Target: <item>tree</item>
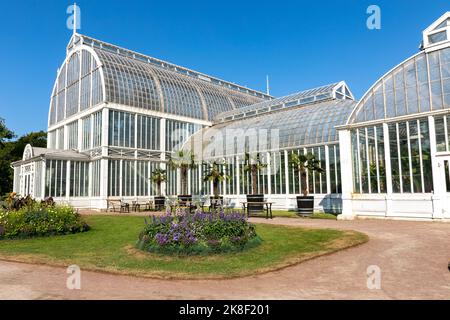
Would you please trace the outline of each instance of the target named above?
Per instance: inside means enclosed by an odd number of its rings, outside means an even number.
[[[244,163],[244,172],[250,172],[251,176],[252,184],[252,194],[257,194],[258,190],[257,182],[258,174],[259,170],[260,170],[267,167],[267,164],[262,161],[259,153],[253,156],[246,152],[245,154]]]
[[[2,118],[0,118],[0,147],[3,147],[6,140],[9,140],[14,138],[15,136],[15,134],[10,130],[6,127],[5,120]]]
[[[219,183],[231,178],[228,175],[223,172],[222,168],[222,164],[215,161],[211,164],[209,164],[209,168],[207,172],[204,177],[204,181],[206,182],[211,181],[213,182],[213,193],[215,198],[218,198],[219,194]]]
[[[320,161],[316,159],[314,155],[310,153],[304,154],[291,153],[290,158],[291,162],[300,173],[300,183],[302,187],[302,194],[307,197],[308,193],[308,190],[306,186],[306,172],[312,173],[316,171],[319,172],[324,172],[320,165]]]
[[[166,181],[167,179],[166,172],[167,171],[159,168],[156,168],[152,173],[151,178],[150,178],[152,182],[156,184],[157,188],[157,192],[159,196],[162,196],[162,192],[161,187],[162,182]]]
[[[40,132],[33,132],[26,134],[22,136],[16,141],[14,142],[13,155],[15,158],[20,159],[22,158],[23,152],[27,144],[29,144],[33,147],[47,148],[47,133],[43,131],[38,131]]]
[[[195,156],[192,152],[181,150],[179,150],[173,154],[169,161],[170,168],[175,169],[180,169],[181,187],[181,194],[186,195],[188,191],[187,180],[188,169],[193,169],[197,167],[195,160]]]
[[[11,167],[11,163],[22,159],[24,149],[27,144],[31,144],[34,147],[46,147],[47,141],[47,136],[44,131],[32,132],[22,136],[18,140],[13,140],[16,136],[11,130],[7,128],[4,119],[0,118],[0,197],[11,192],[13,188],[14,171]]]

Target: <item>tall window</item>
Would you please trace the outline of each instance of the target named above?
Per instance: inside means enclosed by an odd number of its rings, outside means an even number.
[[[48,148],[52,149],[56,149],[57,144],[56,137],[56,131],[49,131],[47,137],[48,135],[48,140],[47,144]]]
[[[82,151],[91,149],[91,116],[89,116],[87,117],[82,119],[82,148],[80,149],[84,150]]]
[[[160,120],[156,118],[139,115],[137,115],[137,148],[142,149],[159,150],[160,138],[160,131],[159,126]]]
[[[352,160],[354,176],[353,179],[355,192],[360,193],[386,193],[385,155],[383,127],[381,125],[371,127],[355,129],[352,133]]]
[[[110,110],[109,117],[109,145],[113,146],[135,148],[135,115],[129,113],[112,110]]]
[[[46,182],[45,195],[48,197],[66,197],[66,182],[67,162],[62,160],[46,160]]]
[[[391,169],[392,187],[394,193],[427,193],[432,192],[433,184],[432,177],[431,158],[428,123],[428,119],[421,119],[388,124]],[[385,188],[382,183],[385,183],[384,176],[380,174],[380,192],[385,192]],[[384,154],[384,144],[380,151]],[[381,161],[379,167],[383,166]],[[378,144],[379,150],[381,144]]]
[[[91,147],[95,148],[98,147],[102,145],[102,112],[98,112],[92,115],[93,119],[92,118],[93,124],[93,133],[92,131],[93,139],[93,146]]]
[[[89,163],[87,162],[72,161],[70,164],[70,197],[88,197],[89,181]]]
[[[120,160],[109,160],[108,163],[108,195],[114,197],[120,196]]]
[[[92,177],[91,182],[92,180],[91,196],[96,197],[100,196],[100,184],[101,164],[101,160],[97,160],[92,162],[91,167],[92,165]]]
[[[63,127],[56,129],[57,139],[56,149],[60,149],[63,150],[64,148],[64,141],[65,137],[64,132],[64,127]]]
[[[326,169],[325,160],[325,146],[319,146],[321,147],[309,148],[307,149],[307,153],[315,155],[315,159],[319,161],[320,166],[323,170],[323,172],[316,171],[312,172],[307,172],[307,177],[309,193],[316,194],[327,193]]]
[[[197,124],[183,122],[171,120],[166,120],[166,151],[172,151],[180,148],[183,144],[192,134],[201,129],[202,126]]]
[[[166,190],[166,194],[169,195],[176,195],[177,193],[177,171],[176,169],[168,168],[166,171],[167,177]]]
[[[285,160],[286,162],[284,151],[279,152],[275,152],[271,153],[270,166],[271,164],[271,190],[272,194],[285,194],[286,192],[285,166]]]
[[[67,125],[68,141],[68,148],[69,150],[74,149],[78,149],[78,122],[76,121]]]
[[[121,175],[122,181],[122,196],[134,196],[135,194],[135,184],[134,186],[135,178],[135,162],[131,160],[122,160],[122,171]]]
[[[229,178],[227,179],[226,180],[226,193],[232,195],[237,193],[236,178],[236,159],[234,156],[233,158],[229,158],[227,159],[227,163],[225,167],[226,173]]]
[[[328,147],[329,153],[329,161],[330,173],[329,171],[330,177],[330,189],[331,193],[341,193],[341,188],[340,165],[340,160],[339,145],[332,145]]]

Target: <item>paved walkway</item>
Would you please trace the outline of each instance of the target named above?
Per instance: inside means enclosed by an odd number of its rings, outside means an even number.
[[[450,299],[450,272],[447,267],[450,260],[450,223],[364,220],[350,221],[317,220],[277,218],[272,221],[258,219],[257,222],[324,228],[352,229],[368,234],[371,240],[364,245],[312,260],[278,271],[261,275],[229,280],[162,280],[139,278],[92,272],[82,272],[81,290],[66,290],[66,269],[0,261],[0,299],[247,299]],[[369,290],[367,286],[367,277],[366,270],[369,265],[378,265],[381,269],[381,289]]]

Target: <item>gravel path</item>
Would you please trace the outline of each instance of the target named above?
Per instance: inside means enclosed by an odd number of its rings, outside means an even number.
[[[148,279],[94,272],[82,272],[81,283],[81,290],[67,290],[66,285],[66,269],[46,266],[0,261],[0,299],[248,299],[450,299],[450,272],[447,267],[450,260],[450,223],[371,220],[342,221],[324,220],[277,218],[271,221],[257,219],[256,222],[322,228],[349,229],[363,232],[369,235],[370,241],[364,245],[308,261],[282,270],[261,275],[229,280],[164,280]],[[367,289],[367,267],[375,264],[381,269],[381,289]]]

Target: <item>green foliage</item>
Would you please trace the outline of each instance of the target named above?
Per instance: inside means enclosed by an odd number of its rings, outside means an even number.
[[[45,148],[47,144],[47,135],[45,131],[32,132],[23,136],[16,140],[10,140],[16,137],[14,133],[6,127],[4,120],[0,117],[0,197],[5,195],[12,191],[13,181],[13,171],[10,166],[12,162],[17,161],[22,159],[24,149],[27,144],[30,144],[34,147],[41,147]]]
[[[181,192],[183,195],[187,194],[188,189],[187,182],[187,178],[188,170],[196,168],[197,164],[195,160],[195,154],[189,151],[179,150],[172,154],[168,163],[169,167],[173,169],[180,169],[181,188]]]
[[[15,238],[27,238],[39,236],[45,236],[70,234],[89,230],[89,226],[84,222],[76,211],[72,207],[66,206],[56,206],[50,207],[43,204],[34,203],[29,205],[24,206],[18,210],[0,210],[0,239]]]
[[[235,253],[200,256],[188,256],[153,254],[146,254],[133,248],[136,243],[136,236],[143,229],[142,217],[117,215],[110,216],[102,215],[86,215],[85,219],[92,228],[89,232],[78,233],[73,235],[50,237],[39,237],[21,240],[1,240],[0,245],[0,258],[26,262],[34,262],[62,266],[77,264],[82,268],[110,272],[115,272],[154,277],[191,279],[220,278],[251,276],[290,265],[304,259],[336,251],[343,248],[367,241],[367,236],[355,232],[326,229],[307,229],[262,223],[256,226],[256,232],[263,240],[260,245]]]
[[[230,176],[226,174],[223,170],[223,164],[222,164],[215,161],[213,163],[209,164],[209,167],[203,178],[204,182],[212,181],[213,183],[213,192],[216,197],[219,195],[219,183],[224,181],[230,179]]]
[[[205,254],[225,252],[241,251],[249,247],[260,243],[260,240],[255,231],[255,226],[247,221],[244,214],[238,213],[224,214],[226,213],[206,213],[199,211],[192,215],[189,213],[179,211],[175,214],[170,214],[159,217],[152,216],[139,236],[137,247],[140,249],[152,252],[161,253],[186,255],[199,254]]]
[[[251,174],[252,188],[252,194],[257,194],[257,183],[258,171],[267,167],[267,163],[263,162],[259,153],[257,153],[254,155],[250,155],[250,153],[246,152],[245,154],[243,171],[245,172],[249,172]]]
[[[306,172],[313,173],[314,171],[321,172],[325,171],[321,168],[320,161],[315,158],[315,155],[310,153],[304,154],[290,153],[290,162],[294,165],[295,169],[299,171],[300,173],[301,184],[303,187],[302,193],[306,196],[308,193],[306,186],[307,185],[306,180]]]
[[[14,133],[6,127],[5,120],[2,118],[0,118],[0,147],[4,145],[5,140],[7,140],[11,139],[15,137]]]
[[[151,178],[150,176],[151,181],[157,185],[157,192],[160,196],[162,194],[161,189],[161,183],[167,180],[166,170],[165,170],[158,168],[152,172]]]

